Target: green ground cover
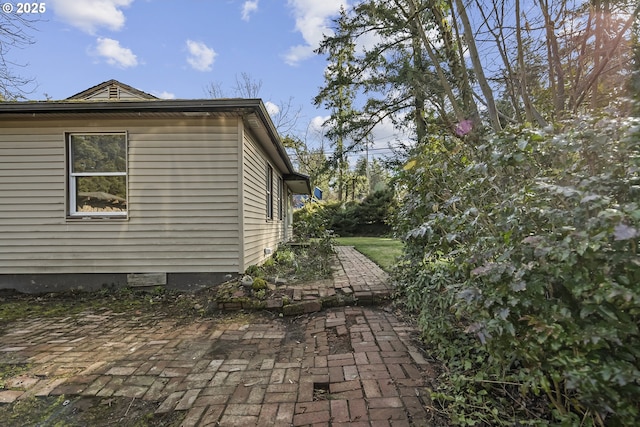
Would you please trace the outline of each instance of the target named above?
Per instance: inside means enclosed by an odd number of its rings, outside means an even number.
[[[397,259],[402,253],[403,245],[402,241],[393,238],[373,237],[340,237],[335,239],[338,245],[351,246],[372,260],[388,273],[396,263]]]

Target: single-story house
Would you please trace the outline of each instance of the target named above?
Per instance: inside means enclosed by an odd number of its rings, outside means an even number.
[[[94,290],[106,286],[145,285],[190,288],[221,282],[244,271],[248,266],[262,263],[279,245],[292,237],[292,194],[311,194],[308,177],[296,173],[261,99],[162,100],[112,79],[62,101],[0,102],[0,288],[32,293],[76,289]]]

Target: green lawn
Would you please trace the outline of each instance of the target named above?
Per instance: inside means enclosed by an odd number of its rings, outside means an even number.
[[[335,239],[338,245],[353,246],[359,251],[379,265],[388,273],[396,262],[396,258],[402,254],[403,243],[399,240],[390,238],[374,237],[340,237]]]

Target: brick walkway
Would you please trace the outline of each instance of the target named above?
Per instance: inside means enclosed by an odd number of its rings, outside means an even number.
[[[333,280],[321,280],[303,284],[284,284],[272,285],[274,290],[278,289],[283,292],[287,292],[292,296],[290,304],[284,306],[282,297],[267,299],[265,308],[276,311],[280,311],[286,315],[296,315],[319,311],[324,308],[347,304],[368,305],[380,303],[390,298],[392,289],[388,275],[373,262],[350,246],[335,246],[338,263],[333,266]],[[248,295],[246,290],[240,289],[238,294],[227,301],[218,303],[218,308],[225,310],[254,309],[254,301],[246,298]]]
[[[337,289],[338,283],[343,284],[348,283],[348,287],[352,292],[358,304],[366,305],[381,301],[390,297],[392,289],[388,275],[372,261],[350,246],[339,246],[335,248],[342,269],[334,272],[334,282]]]
[[[0,402],[11,402],[31,396],[70,395],[107,397],[118,396],[157,402],[157,413],[184,411],[183,426],[428,426],[426,379],[422,370],[428,364],[410,338],[414,330],[383,309],[360,306],[335,308],[294,318],[269,318],[259,313],[234,323],[202,318],[185,325],[159,315],[118,314],[107,312],[52,319],[32,319],[15,323],[9,331],[0,337],[0,363],[29,363],[29,371],[7,381],[8,390],[0,391]],[[339,247],[338,254],[344,270],[335,280],[348,280],[355,295],[366,300],[387,288],[385,274],[376,266],[351,248]]]

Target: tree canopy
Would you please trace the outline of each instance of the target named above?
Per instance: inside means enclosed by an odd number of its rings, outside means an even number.
[[[518,0],[363,0],[339,16],[333,34],[325,38],[318,52],[328,55],[330,72],[338,63],[335,53],[352,45],[348,63],[341,63],[347,74],[328,72],[316,99],[334,107],[337,93],[350,94],[348,122],[329,122],[334,133],[349,135],[348,152],[364,149],[373,128],[383,120],[391,120],[406,138],[395,158],[393,184],[398,203],[394,221],[395,233],[404,240],[404,255],[394,274],[401,302],[416,314],[427,349],[446,367],[430,397],[454,425],[636,425],[640,412],[638,404],[640,368],[640,263],[637,256],[640,243],[640,121],[637,117],[638,75],[638,2],[627,0],[569,0],[525,2]]]

